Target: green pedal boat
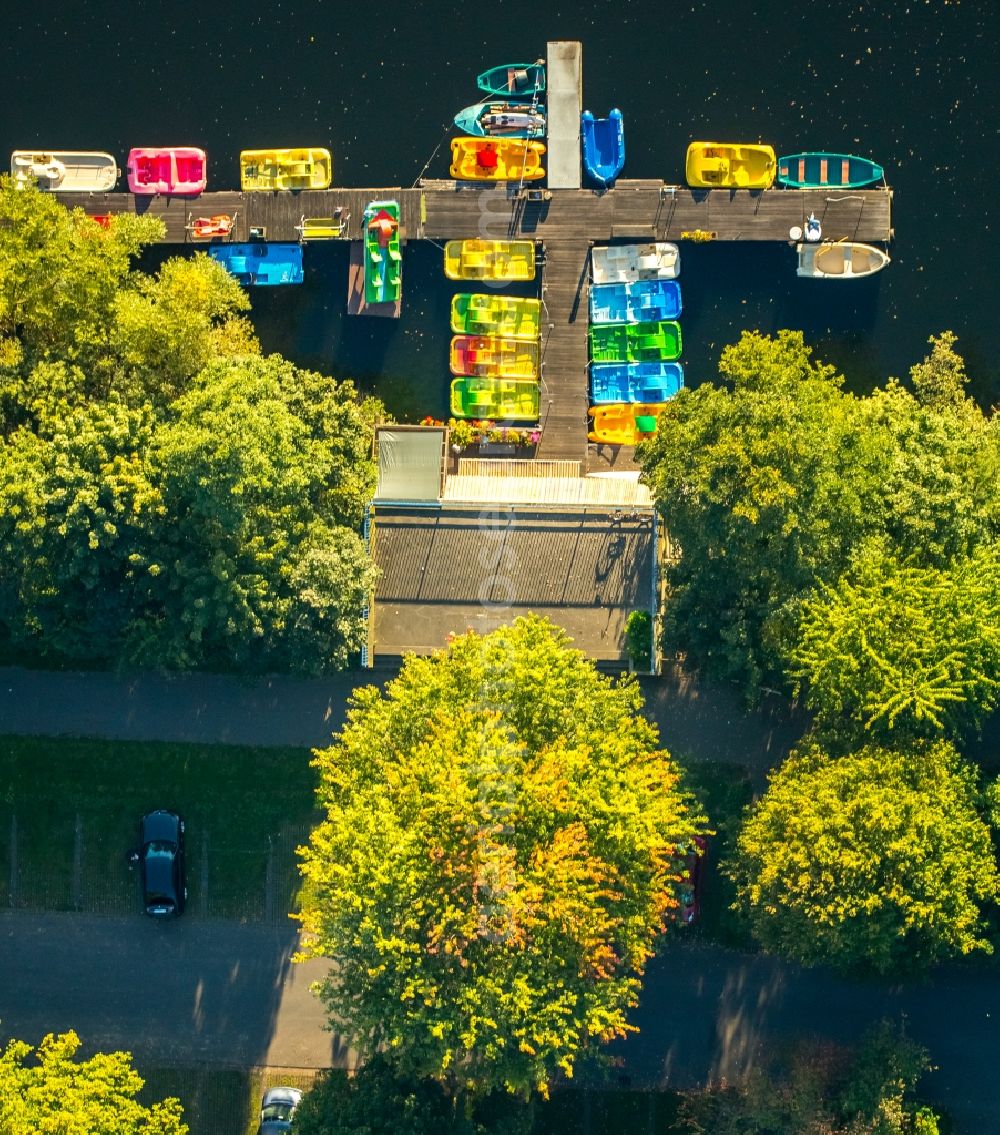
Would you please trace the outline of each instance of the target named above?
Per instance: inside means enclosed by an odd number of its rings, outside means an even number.
[[[401,298],[401,274],[402,260],[399,227],[400,208],[397,201],[372,201],[364,210],[364,264],[365,300],[367,304],[384,303],[394,303]]]
[[[541,303],[538,299],[508,297],[475,293],[459,293],[453,297],[451,307],[451,329],[458,334],[487,335],[498,336],[520,340],[537,340],[540,335]]]
[[[682,351],[681,328],[675,320],[629,324],[602,324],[592,325],[589,330],[591,358],[593,362],[624,362],[671,361],[680,358]]]
[[[451,382],[450,406],[452,414],[457,418],[485,420],[537,422],[539,413],[539,385],[532,381],[462,377]]]

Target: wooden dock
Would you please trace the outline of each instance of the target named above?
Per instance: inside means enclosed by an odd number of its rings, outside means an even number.
[[[205,241],[193,241],[188,227],[195,218],[222,214],[237,215],[232,240],[247,241],[254,229],[269,241],[296,241],[303,217],[330,217],[338,206],[351,214],[341,239],[358,240],[364,207],[375,198],[399,201],[402,239],[434,239],[515,236],[549,244],[562,240],[600,242],[616,239],[681,240],[690,232],[714,233],[719,241],[788,241],[791,227],[802,227],[811,213],[821,221],[824,239],[885,242],[892,238],[892,191],[884,188],[846,191],[771,189],[762,191],[693,189],[652,180],[620,180],[615,188],[601,193],[590,190],[551,190],[551,199],[539,202],[525,201],[514,184],[502,187],[447,181],[425,181],[414,188],[335,189],[282,194],[209,192],[195,198],[144,198],[125,193],[56,195],[66,207],[82,207],[89,215],[128,212],[160,217],[166,227],[165,243],[204,245]]]
[[[400,236],[403,241],[429,239],[438,242],[461,238],[530,239],[538,243],[544,309],[540,417],[543,435],[539,457],[576,460],[587,469],[588,343],[588,255],[591,244],[617,240],[683,240],[705,238],[731,242],[787,242],[792,228],[802,228],[811,213],[821,222],[824,239],[887,242],[893,238],[890,188],[843,191],[772,189],[760,191],[694,189],[651,180],[620,180],[612,190],[551,189],[543,200],[528,200],[515,184],[495,186],[426,179],[413,188],[336,189],[285,193],[208,192],[196,198],[136,197],[127,193],[57,195],[67,207],[81,207],[89,214],[139,213],[159,217],[166,226],[165,242],[204,247],[210,242],[192,240],[190,226],[196,218],[228,213],[237,217],[231,240],[298,241],[303,218],[331,217],[338,208],[351,215],[340,239],[359,242],[364,209],[372,200],[397,200],[401,210]]]

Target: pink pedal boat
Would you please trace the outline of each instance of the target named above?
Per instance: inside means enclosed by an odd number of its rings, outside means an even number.
[[[177,147],[173,148],[134,148],[130,150],[127,162],[127,179],[130,192],[139,195],[168,195],[191,196],[199,194],[206,188],[207,157],[205,151],[192,147]]]

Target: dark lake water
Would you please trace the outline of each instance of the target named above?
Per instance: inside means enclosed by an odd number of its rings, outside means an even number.
[[[895,190],[893,265],[871,280],[842,286],[797,280],[793,251],[783,244],[683,246],[684,355],[690,384],[715,376],[719,351],[745,328],[801,328],[820,356],[841,366],[856,390],[904,374],[925,353],[928,335],[954,329],[980,400],[1000,401],[1000,319],[997,312],[998,239],[993,195],[1000,173],[999,0],[830,0],[792,5],[750,0],[650,4],[534,3],[512,0],[492,6],[419,3],[372,6],[280,0],[206,6],[139,0],[128,3],[4,3],[4,93],[0,110],[0,151],[36,146],[112,150],[122,161],[132,145],[197,144],[209,151],[211,188],[236,188],[239,149],[267,145],[326,144],[334,154],[335,185],[410,186],[426,166],[428,176],[446,176],[453,113],[476,99],[475,74],[491,64],[543,56],[547,39],[581,39],[584,45],[584,103],[598,115],[617,105],[626,117],[627,175],[682,182],[685,149],[693,138],[771,142],[780,153],[820,148],[869,155],[882,163]],[[256,291],[253,308],[266,346],[333,373],[375,383],[399,413],[443,412],[447,387],[448,285],[435,246],[413,243],[406,249],[403,318],[398,322],[344,316],[346,248],[309,246],[305,287]]]

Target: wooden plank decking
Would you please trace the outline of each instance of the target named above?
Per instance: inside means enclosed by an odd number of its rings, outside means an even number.
[[[194,217],[237,213],[237,240],[247,239],[250,227],[265,229],[268,241],[295,241],[302,216],[330,217],[338,206],[352,214],[342,239],[359,239],[363,210],[372,199],[391,199],[400,202],[403,239],[436,239],[519,236],[550,243],[562,240],[660,239],[681,241],[684,232],[714,232],[721,241],[787,241],[790,227],[801,226],[812,212],[822,223],[824,238],[883,242],[892,239],[892,191],[883,188],[848,191],[772,189],[762,191],[698,190],[650,181],[620,181],[616,188],[600,194],[590,190],[552,190],[550,201],[530,202],[519,199],[516,186],[500,187],[434,181],[415,188],[336,189],[283,194],[211,192],[196,198],[142,198],[126,193],[57,195],[62,204],[94,214],[129,212],[158,216],[167,224],[166,243],[187,242],[186,226]]]
[[[587,457],[587,411],[589,395],[588,372],[589,242],[562,240],[545,244],[542,277],[543,322],[542,335],[540,419],[542,437],[536,453],[540,458],[580,461],[584,468]]]

